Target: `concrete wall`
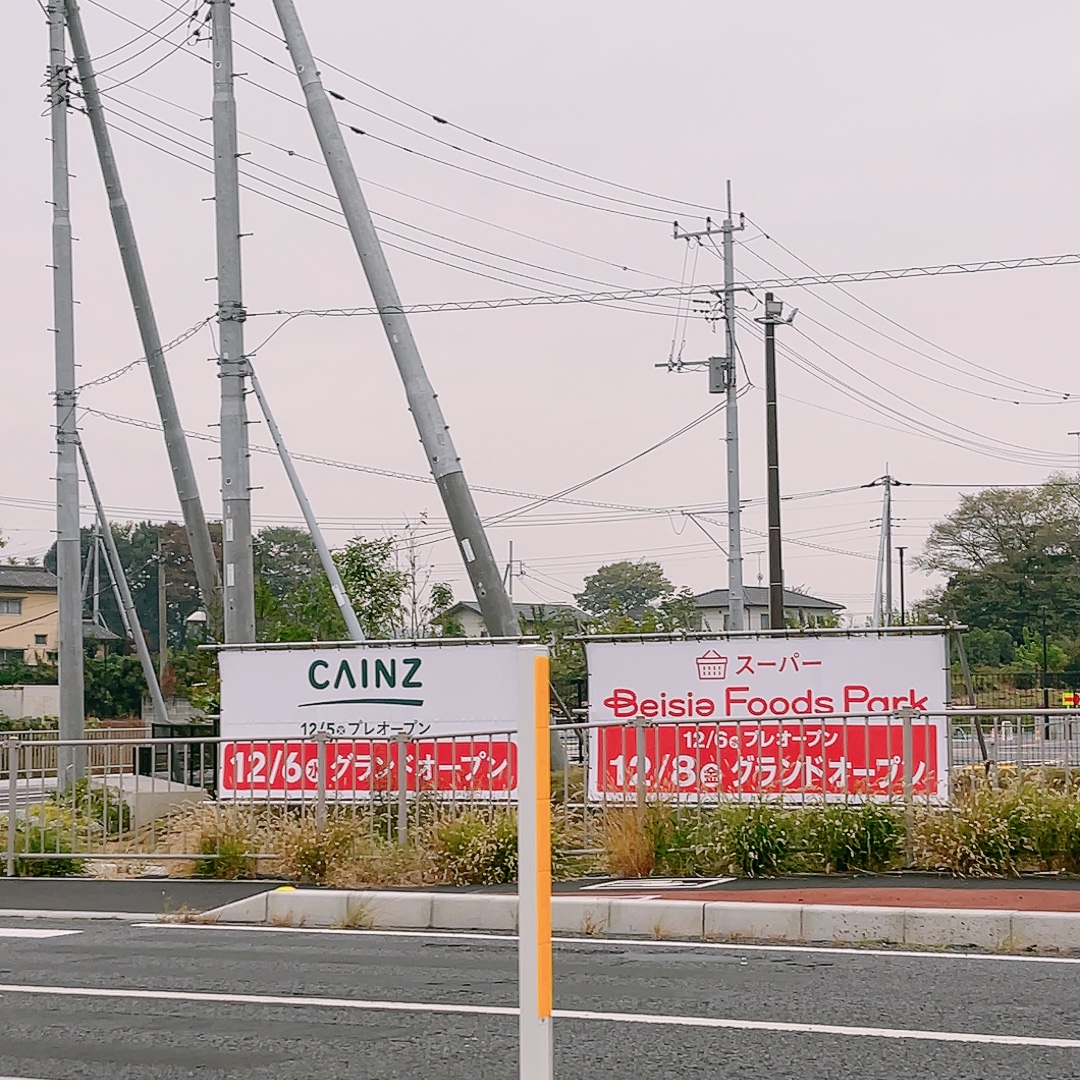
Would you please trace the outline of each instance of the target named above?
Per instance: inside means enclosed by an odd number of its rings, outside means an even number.
[[[0,714],[12,719],[37,718],[59,715],[59,686],[44,684],[42,685],[17,685],[0,687]]]

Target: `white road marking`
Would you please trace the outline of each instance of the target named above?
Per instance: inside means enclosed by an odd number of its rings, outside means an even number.
[[[926,951],[895,949],[784,944],[764,944],[658,939],[556,936],[552,939],[555,946],[570,944],[587,944],[599,947],[632,947],[654,949],[797,953],[941,960],[969,960],[1039,964],[1080,965],[1080,956],[1062,956],[1019,954],[1003,954],[968,951]],[[400,938],[478,940],[515,945],[519,938],[513,934],[457,931],[358,929],[307,927],[285,927],[254,924],[190,923],[134,923],[135,929],[156,929],[160,928],[244,932]]]
[[[554,1018],[601,1022],[762,1031],[777,1033],[820,1035],[1065,1049],[1080,1049],[1080,1040],[1041,1037],[874,1027],[796,1023],[774,1021],[658,1014],[618,1013],[558,1009],[553,1011]],[[516,1007],[275,995],[258,995],[181,991],[67,987],[54,987],[38,985],[0,984],[0,993],[220,1004],[336,1008],[352,1010],[514,1017],[519,1014]]]
[[[0,938],[44,939],[68,936],[81,933],[84,931],[69,929],[45,929],[0,927]],[[0,1080],[5,1080],[1,1076]]]

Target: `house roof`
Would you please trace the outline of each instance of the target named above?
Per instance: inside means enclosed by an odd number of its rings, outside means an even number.
[[[58,583],[57,577],[42,566],[10,565],[0,565],[0,588],[27,590],[56,591]]]
[[[784,607],[833,611],[843,610],[844,605],[788,589],[784,589]],[[714,589],[694,596],[695,606],[700,609],[705,608],[728,608],[730,601],[729,589]],[[769,589],[761,586],[744,586],[745,604],[757,607],[767,607],[769,603]]]
[[[110,642],[123,640],[119,636],[104,626],[95,623],[91,620],[84,619],[82,624],[83,628],[83,637],[84,641],[95,640],[101,642]]]
[[[557,614],[570,616],[581,621],[587,620],[586,614],[573,605],[558,603],[518,603],[514,602],[513,607],[516,615],[520,618],[530,619],[535,618],[538,612],[549,615]],[[480,615],[481,610],[477,601],[463,600],[456,603],[445,613],[451,616],[467,611]]]

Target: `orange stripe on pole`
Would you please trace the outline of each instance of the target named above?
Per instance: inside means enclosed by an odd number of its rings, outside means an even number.
[[[552,890],[551,855],[550,798],[551,777],[549,724],[550,720],[549,661],[548,656],[538,656],[534,661],[535,707],[536,872],[537,892],[537,998],[538,1017],[545,1018],[551,1017],[553,1002],[552,948],[551,937],[551,894]]]

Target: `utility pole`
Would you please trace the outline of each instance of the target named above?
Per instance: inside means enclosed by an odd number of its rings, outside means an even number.
[[[91,616],[94,626],[101,626],[100,601],[100,543],[100,522],[95,518],[92,539],[93,550],[92,555],[92,589]]]
[[[109,202],[111,217],[139,333],[158,407],[167,452],[180,505],[201,599],[215,625],[221,621],[220,576],[189,450],[183,431],[129,208],[125,197],[77,0],[65,0],[68,28],[84,101]]]
[[[873,627],[891,626],[893,593],[892,584],[892,488],[900,484],[887,471],[885,475],[865,486],[872,487],[880,484],[884,486],[881,525],[881,535],[875,583],[872,623]]]
[[[88,456],[80,441],[77,449],[81,456],[86,479],[92,495],[98,520],[104,537],[108,565],[125,628],[133,639],[150,695],[154,705],[155,715],[159,723],[168,723],[168,716],[157,675],[154,668],[146,638],[142,631],[129,586],[116,545],[92,471]]]
[[[769,623],[772,630],[785,630],[780,491],[775,340],[776,325],[791,323],[798,309],[794,309],[786,319],[782,317],[783,305],[770,291],[765,297],[765,316],[756,320],[765,327],[766,430],[768,477],[767,493],[768,511],[769,594]]]
[[[885,555],[885,599],[884,626],[892,626],[893,608],[893,589],[892,566],[893,561],[892,532],[892,501],[891,497],[892,481],[891,476],[886,476],[884,494],[884,519],[883,523]]]
[[[680,367],[707,364],[709,372],[709,393],[725,393],[725,433],[727,488],[729,609],[727,628],[734,631],[745,630],[745,594],[741,540],[741,495],[737,382],[737,363],[734,252],[734,233],[746,227],[741,214],[736,226],[733,217],[730,179],[726,184],[727,210],[725,219],[717,229],[708,218],[704,230],[696,232],[680,231],[678,223],[673,226],[675,239],[695,240],[720,232],[724,270],[724,287],[721,295],[725,330],[725,351],[723,356],[710,358],[705,362],[680,363]]]
[[[901,626],[906,626],[905,576],[904,569],[905,567],[904,558],[906,546],[898,546],[897,550],[899,561],[899,580],[900,602],[900,622]]]
[[[333,596],[346,625],[350,640],[362,642],[365,637],[358,618],[349,599],[340,575],[297,473],[293,462],[258,379],[253,370],[251,376],[252,386],[306,523],[331,587]]]
[[[221,464],[223,521],[223,585],[225,642],[232,643],[252,642],[255,637],[255,626],[250,496],[250,472],[246,394],[250,367],[244,351],[243,323],[246,317],[242,297],[238,156],[231,20],[231,0],[211,0],[214,92],[212,110],[218,298]]]
[[[158,632],[159,657],[158,666],[158,675],[159,679],[163,678],[168,659],[167,628],[167,604],[165,568],[161,533],[159,529],[157,537]]]
[[[405,388],[407,399],[490,636],[518,638],[520,629],[436,395],[425,370],[338,123],[326,93],[293,0],[274,0],[274,4],[324,157]],[[215,0],[215,10],[227,1]]]
[[[81,559],[74,341],[73,259],[70,207],[67,115],[71,90],[71,75],[66,56],[66,36],[63,0],[49,0],[47,11],[49,34],[49,62],[47,79],[51,132],[52,179],[52,248],[57,466],[57,533],[56,556],[58,585],[60,714],[59,733],[60,740],[78,740],[84,738],[84,659],[82,635]],[[82,774],[86,755],[74,746],[59,747],[59,780],[61,788]]]

